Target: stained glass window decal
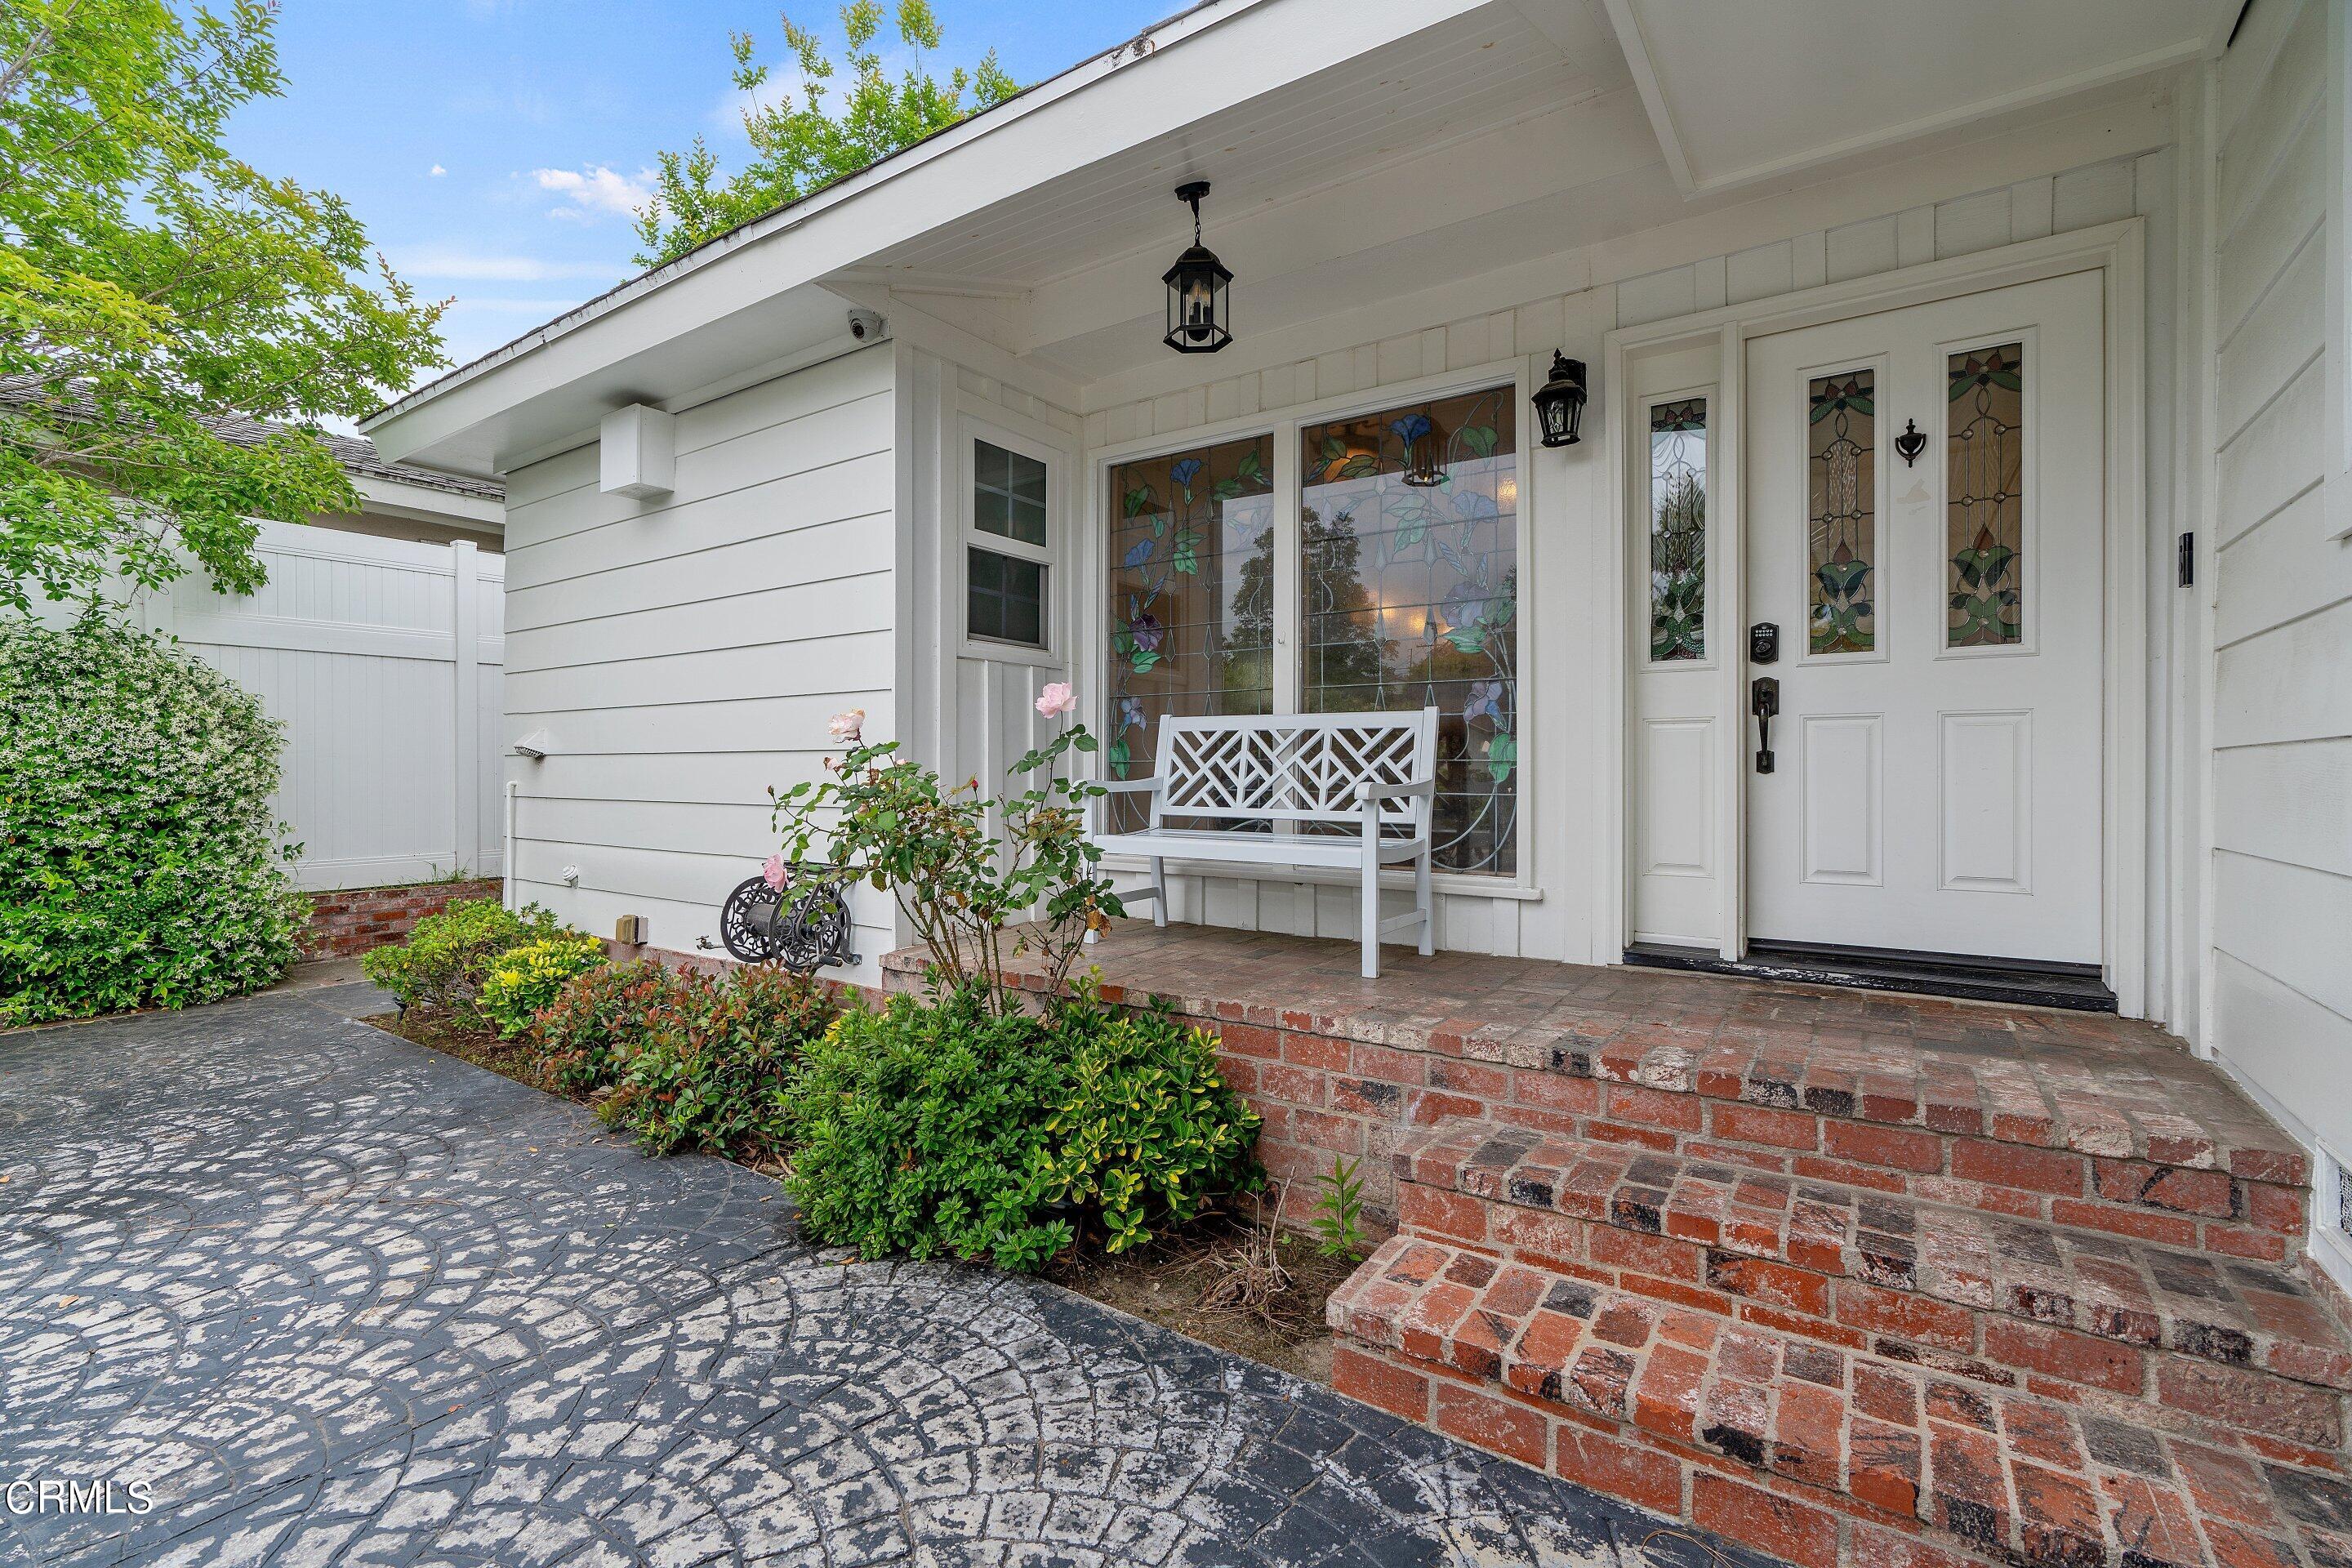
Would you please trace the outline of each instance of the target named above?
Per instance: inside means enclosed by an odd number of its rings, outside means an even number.
[[[1275,539],[1271,435],[1231,441],[1118,465],[1109,473],[1108,666],[1111,688],[1104,751],[1113,778],[1150,776],[1160,715],[1252,715],[1271,712]],[[1131,831],[1145,826],[1149,801],[1140,795],[1116,795],[1105,801],[1114,830]]]
[[[1957,648],[2016,645],[2022,637],[2021,577],[2023,541],[2023,344],[2011,343],[1948,355],[1947,540],[1948,595],[1948,647]]]
[[[1809,383],[1808,471],[1808,649],[1814,655],[1869,652],[1875,648],[1876,480],[1874,369],[1864,368],[1811,379]]]
[[[1706,502],[1707,400],[1702,396],[1653,405],[1650,416],[1650,659],[1659,662],[1704,659],[1706,556]]]
[[[1507,385],[1302,428],[1302,708],[1309,712],[1415,710],[1433,703],[1440,710],[1433,859],[1440,870],[1509,875],[1515,868],[1519,721],[1517,706],[1517,393]]]

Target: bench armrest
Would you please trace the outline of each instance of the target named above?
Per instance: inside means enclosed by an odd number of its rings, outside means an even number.
[[[1369,781],[1359,783],[1356,787],[1356,798],[1358,805],[1368,805],[1377,801],[1420,796],[1433,796],[1435,779],[1432,776],[1397,784],[1382,784]]]
[[[1118,781],[1095,781],[1106,794],[1127,794],[1157,789],[1160,782],[1157,776]]]

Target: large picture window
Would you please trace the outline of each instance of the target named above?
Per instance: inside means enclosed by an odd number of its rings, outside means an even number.
[[[1257,715],[1272,710],[1275,531],[1271,436],[1260,436],[1118,465],[1110,470],[1107,633],[1111,698],[1105,746],[1108,769],[1114,778],[1150,776],[1161,716]],[[1146,804],[1139,795],[1115,795],[1108,802],[1114,831],[1142,826]]]
[[[1517,587],[1517,490],[1516,389],[1507,385],[1305,426],[1301,431],[1301,708],[1311,712],[1409,710],[1434,704],[1440,710],[1433,858],[1440,870],[1513,874],[1518,747]]]

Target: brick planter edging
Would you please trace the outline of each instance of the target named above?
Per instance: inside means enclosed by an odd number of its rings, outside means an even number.
[[[302,956],[310,959],[349,957],[406,940],[420,921],[440,913],[453,901],[501,898],[503,883],[499,878],[362,889],[323,890],[309,895],[310,910],[300,936]]]

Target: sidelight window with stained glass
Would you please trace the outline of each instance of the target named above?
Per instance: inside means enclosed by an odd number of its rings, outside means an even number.
[[[1811,379],[1808,388],[1808,649],[1813,655],[1867,653],[1875,649],[1876,545],[1875,370],[1867,367]]]
[[[1439,869],[1506,875],[1515,871],[1519,732],[1517,604],[1517,475],[1515,388],[1503,386],[1306,426],[1301,429],[1301,567],[1303,656],[1300,706],[1314,712],[1410,710],[1433,704],[1440,709],[1433,860]]]
[[[1650,413],[1650,613],[1649,658],[1654,662],[1693,661],[1706,658],[1705,620],[1706,560],[1707,399],[1701,395],[1653,405]]]
[[[1118,464],[1109,471],[1108,647],[1110,695],[1105,749],[1108,770],[1114,779],[1150,775],[1160,716],[1255,715],[1272,710],[1275,534],[1270,434]],[[1149,804],[1139,795],[1119,795],[1108,800],[1114,831],[1142,827]]]
[[[2022,639],[2024,353],[2022,342],[1953,353],[1948,359],[1947,447],[1948,450],[1947,539],[1948,590],[1948,647],[1961,648],[2015,645]]]

